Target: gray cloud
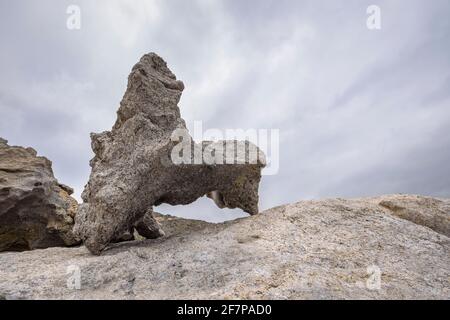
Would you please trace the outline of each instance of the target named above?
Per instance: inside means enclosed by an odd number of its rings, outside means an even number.
[[[204,128],[280,128],[280,170],[277,175],[263,177],[261,188],[261,209],[300,199],[343,196],[354,197],[396,192],[415,193],[446,197],[450,196],[450,96],[450,29],[448,15],[450,5],[447,0],[377,1],[382,13],[382,30],[372,32],[366,28],[366,11],[369,1],[255,1],[165,1],[43,1],[0,2],[0,33],[2,44],[0,55],[0,135],[14,144],[33,147],[53,161],[55,174],[60,181],[73,186],[79,197],[90,171],[88,163],[91,156],[89,133],[109,130],[114,121],[116,110],[126,86],[126,78],[132,65],[146,52],[154,51],[164,57],[173,71],[187,85],[180,104],[182,114],[191,130],[194,120],[202,120]],[[158,208],[168,213],[216,221],[244,215],[236,210],[219,210],[206,198],[188,206]],[[82,11],[82,28],[76,32],[66,29],[66,9],[69,4],[78,4]]]

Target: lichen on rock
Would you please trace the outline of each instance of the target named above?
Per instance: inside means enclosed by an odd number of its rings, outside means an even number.
[[[187,132],[185,122],[181,117],[178,105],[184,86],[168,68],[164,60],[155,54],[151,53],[143,56],[133,68],[128,80],[128,86],[117,113],[117,119],[111,131],[91,135],[93,149],[95,156],[90,163],[92,170],[89,181],[82,195],[84,202],[79,208],[76,220],[75,232],[82,238],[87,248],[94,254],[99,254],[108,244],[134,227],[143,236],[162,234],[162,231],[154,231],[156,225],[151,214],[143,219],[146,213],[151,212],[153,206],[165,203],[173,205],[188,204],[205,195],[209,195],[219,207],[239,208],[251,214],[258,214],[258,187],[261,177],[261,170],[265,164],[264,154],[254,145],[248,142],[227,141],[195,143]],[[245,152],[221,153],[228,146],[232,146]],[[198,163],[198,154],[209,160]],[[145,232],[142,223],[148,223],[150,232]],[[192,152],[186,153],[187,148]],[[174,157],[181,161],[174,161]]]

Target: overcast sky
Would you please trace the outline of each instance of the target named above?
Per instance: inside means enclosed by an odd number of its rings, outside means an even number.
[[[111,130],[130,70],[143,54],[153,51],[161,55],[186,87],[180,102],[181,113],[191,130],[194,120],[201,120],[205,128],[280,129],[280,169],[277,175],[263,177],[260,187],[260,208],[266,209],[276,205],[312,198],[369,196],[393,193],[408,193],[450,197],[450,2],[446,0],[421,1],[335,0],[322,1],[276,0],[173,1],[169,0],[6,1],[0,1],[0,135],[14,145],[30,146],[52,161],[55,175],[60,181],[75,188],[78,199],[90,173],[89,160],[92,156],[89,133]],[[182,216],[216,221],[244,215],[240,210],[220,210],[207,198],[188,206],[164,207],[156,210]],[[66,28],[67,8],[71,3],[81,8],[81,30],[70,30]],[[366,8],[372,4],[381,7],[381,30],[368,30]]]

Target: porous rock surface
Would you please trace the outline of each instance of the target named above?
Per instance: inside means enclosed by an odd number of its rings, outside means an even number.
[[[60,299],[240,299],[450,299],[450,238],[441,232],[420,224],[418,219],[405,219],[385,206],[388,200],[407,210],[413,210],[419,215],[450,215],[448,208],[450,200],[416,196],[394,195],[383,197],[350,200],[336,199],[305,201],[274,208],[250,217],[218,224],[154,215],[166,231],[165,238],[114,244],[100,256],[92,256],[86,248],[53,248],[17,253],[0,253],[0,299],[39,299],[43,298]],[[80,276],[79,288],[73,284],[77,269]]]
[[[8,145],[6,140],[0,138],[0,251],[10,250],[18,251],[57,246],[69,246],[77,244],[81,241],[75,237],[72,230],[77,209],[77,201],[69,195],[74,191],[66,186],[58,183],[53,174],[51,163],[47,158],[38,156],[34,149]]]
[[[245,154],[236,153],[231,156],[234,163],[220,161],[220,152],[215,152],[225,145],[223,141],[195,143],[189,135],[176,135],[177,132],[187,132],[184,120],[181,117],[178,105],[184,86],[168,68],[164,60],[153,53],[144,55],[133,68],[128,80],[128,86],[117,113],[117,119],[111,131],[91,135],[93,149],[95,156],[90,163],[92,170],[89,181],[82,195],[83,203],[79,208],[76,220],[75,232],[80,236],[89,250],[97,255],[110,243],[135,226],[154,205],[165,203],[173,205],[188,204],[205,195],[209,195],[219,207],[240,208],[251,214],[258,214],[258,187],[261,176],[261,169],[265,163],[264,156],[256,146],[245,141]],[[180,163],[173,161],[172,152],[176,146],[190,146],[192,153],[181,152],[184,161]],[[204,152],[210,155],[208,163],[194,163],[195,155]],[[136,229],[140,234],[146,236],[145,224],[141,224],[141,232]],[[149,216],[146,221],[154,226],[153,218]],[[257,161],[249,161],[251,154],[255,159],[255,153]],[[227,141],[226,144],[237,144],[237,141]]]

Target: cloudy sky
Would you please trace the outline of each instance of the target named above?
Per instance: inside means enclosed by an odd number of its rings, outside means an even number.
[[[299,200],[329,197],[356,197],[395,193],[409,193],[450,197],[450,2],[446,0],[421,1],[413,0],[321,0],[273,0],[214,0],[178,1],[166,0],[0,1],[0,135],[14,145],[30,146],[53,161],[54,174],[60,181],[75,188],[78,198],[90,173],[88,162],[92,155],[89,133],[109,130],[114,122],[130,69],[144,53],[153,51],[161,55],[186,87],[180,102],[181,113],[191,130],[195,120],[202,120],[204,128],[280,129],[280,168],[278,174],[263,177],[260,188],[260,209]],[[217,221],[244,215],[240,210],[219,210],[209,199],[201,199],[194,204],[180,207],[163,206],[156,210],[181,216]],[[381,8],[381,30],[368,30],[366,23],[368,6],[374,4]],[[68,5],[78,5],[81,10],[81,30],[69,30],[66,25]]]

